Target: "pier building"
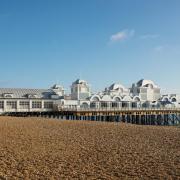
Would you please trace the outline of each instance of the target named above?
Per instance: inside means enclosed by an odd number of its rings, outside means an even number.
[[[0,88],[0,114],[42,114],[52,114],[61,115],[67,119],[78,119],[83,117],[83,119],[101,119],[117,121],[123,120],[127,122],[145,122],[149,118],[148,122],[151,124],[157,124],[152,119],[160,120],[167,124],[166,120],[170,118],[179,122],[180,116],[180,96],[176,94],[170,94],[162,95],[161,90],[152,80],[141,80],[134,84],[129,88],[124,87],[122,84],[118,83],[113,84],[98,93],[91,92],[90,86],[86,81],[78,79],[71,84],[71,94],[66,94],[63,86],[55,84],[50,89],[33,89],[11,88]],[[173,118],[169,117],[173,116]]]

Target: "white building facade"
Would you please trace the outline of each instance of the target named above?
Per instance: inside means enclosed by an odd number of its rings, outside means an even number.
[[[160,89],[154,82],[150,80],[145,80],[143,79],[137,82],[137,83],[132,85],[131,92],[133,95],[134,96],[139,96],[142,102],[143,101],[157,101],[159,100],[161,96]]]
[[[71,94],[67,96],[62,86],[55,84],[49,89],[30,89],[0,88],[0,113],[11,112],[40,112],[53,111],[67,109],[75,109],[80,108],[84,109],[91,108],[105,108],[109,109],[122,108],[175,108],[180,107],[180,96],[176,94],[162,95],[160,89],[153,81],[149,80],[141,80],[133,84],[131,88],[127,88],[119,83],[115,83],[110,86],[103,91],[95,94],[91,93],[90,85],[86,81],[78,79],[72,83],[71,88]]]
[[[74,100],[86,100],[91,95],[90,88],[89,84],[86,81],[78,79],[76,81],[72,83],[71,90],[71,99]]]

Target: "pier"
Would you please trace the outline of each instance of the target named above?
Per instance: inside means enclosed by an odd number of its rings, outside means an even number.
[[[68,108],[66,109],[60,109],[55,111],[43,112],[12,112],[6,113],[6,115],[15,116],[31,116],[40,117],[51,118],[67,120],[83,120],[81,121],[87,120],[92,121],[113,122],[120,122],[136,124],[143,125],[176,125],[180,124],[180,108],[126,108],[94,108]]]
[[[71,94],[66,94],[63,86],[55,84],[49,89],[32,89],[10,88],[0,88],[0,115],[17,116],[30,116],[59,119],[68,120],[96,121],[109,122],[120,122],[144,125],[176,125],[180,124],[180,96],[177,94],[170,94],[162,95],[160,91],[160,87],[156,85],[153,81],[142,79],[137,82],[132,84],[132,87],[128,88],[124,87],[122,84],[114,83],[100,92],[96,93],[92,93],[89,83],[84,80],[78,79],[71,84]]]

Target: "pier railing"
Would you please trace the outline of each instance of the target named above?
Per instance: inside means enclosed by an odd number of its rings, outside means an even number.
[[[63,111],[75,111],[86,112],[90,112],[94,111],[92,112],[107,111],[176,111],[180,112],[180,108],[166,108],[164,107],[156,108],[150,107],[152,108],[131,108],[133,107],[126,108],[128,107],[124,108],[125,107],[113,108],[108,107],[106,108],[88,108],[75,107],[71,108],[62,108],[58,110]]]

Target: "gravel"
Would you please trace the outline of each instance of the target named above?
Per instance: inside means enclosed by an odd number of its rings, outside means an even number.
[[[180,179],[180,128],[176,127],[150,126],[146,126],[118,123],[103,122],[83,121],[70,121],[36,118],[0,117],[0,179],[88,179],[105,179],[109,180],[128,179]]]

